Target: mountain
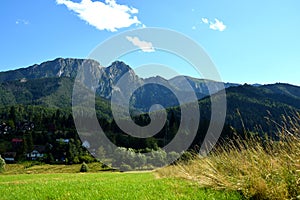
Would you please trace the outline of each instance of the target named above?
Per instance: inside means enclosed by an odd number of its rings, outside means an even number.
[[[180,105],[174,93],[182,95],[183,103],[187,103],[192,100],[187,98],[191,93],[195,93],[197,98],[200,99],[210,94],[208,86],[213,88],[211,92],[213,94],[220,90],[222,83],[218,83],[214,81],[199,79],[183,76],[179,76],[169,80],[163,78],[158,76],[145,79],[138,77],[132,69],[123,62],[116,61],[107,67],[102,67],[97,61],[86,59],[57,58],[57,59],[28,67],[0,73],[1,94],[0,103],[4,105],[17,103],[20,104],[39,104],[57,107],[65,107],[71,105],[71,93],[75,78],[84,86],[91,90],[96,92],[97,96],[109,100],[111,99],[113,93],[120,95],[119,104],[122,104],[131,95],[131,107],[146,112],[152,106],[153,102],[162,104],[165,108]],[[235,86],[237,84],[225,84],[225,87]],[[122,76],[122,84],[116,85]],[[191,85],[189,87],[185,86],[187,82]],[[138,89],[135,93],[132,88]],[[78,71],[83,72],[78,75]],[[39,87],[43,84],[43,88]]]
[[[116,61],[107,67],[103,67],[97,61],[82,59],[67,59],[59,58],[52,61],[48,61],[41,64],[15,70],[4,72],[0,72],[0,102],[1,106],[8,106],[17,104],[26,105],[37,105],[70,110],[72,103],[71,99],[74,82],[79,69],[84,71],[76,79],[89,89],[96,92],[96,108],[107,116],[110,116],[110,103],[112,94],[118,95],[116,102],[121,106],[127,107],[123,103],[129,95],[130,97],[130,103],[129,107],[132,113],[147,112],[153,104],[160,104],[167,108],[172,108],[176,110],[181,98],[184,105],[195,100],[187,98],[194,94],[199,101],[202,118],[210,119],[210,94],[217,97],[220,90],[225,87],[227,96],[227,110],[226,123],[241,130],[242,126],[242,121],[247,128],[251,129],[260,126],[266,121],[266,116],[280,121],[281,114],[290,114],[300,110],[300,87],[287,84],[253,85],[242,85],[231,83],[223,83],[210,80],[198,79],[186,76],[178,76],[168,80],[158,76],[144,79],[137,76],[132,68],[123,62]],[[262,127],[267,131],[267,126]],[[120,85],[115,85],[120,81]]]
[[[211,94],[214,94],[221,90],[221,89],[231,87],[237,86],[240,84],[228,83],[218,82],[213,80],[203,79],[199,79],[191,77],[185,76],[178,76],[169,80],[169,83],[174,87],[179,90],[183,92],[186,91],[195,92],[198,99],[208,96]],[[185,85],[187,81],[191,85],[188,89]]]
[[[78,68],[85,63],[91,67],[95,75],[99,74],[101,69],[100,65],[97,61],[84,59],[75,59],[69,58],[65,59],[61,58],[57,58],[56,60],[50,61],[45,62],[39,65],[36,64],[29,67],[3,72],[0,73],[0,83],[6,82],[8,81],[23,80],[23,81],[27,80],[56,77],[62,77],[75,78],[77,74]]]
[[[126,74],[127,75],[124,84],[127,86],[123,88],[122,92],[126,95],[129,93],[127,89],[141,86],[143,83],[142,79],[138,77],[130,67],[123,62],[118,61],[114,61],[109,67],[105,68],[100,76],[98,86],[96,93],[100,96],[106,99],[110,99],[113,91],[117,91],[121,89],[116,86],[116,85],[120,78]]]

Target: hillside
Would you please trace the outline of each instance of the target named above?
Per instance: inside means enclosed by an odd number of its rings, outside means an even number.
[[[275,123],[270,123],[270,120],[278,122],[282,121],[282,116],[285,115],[293,116],[300,111],[300,87],[287,84],[276,83],[276,84],[263,85],[258,87],[245,84],[235,87],[226,88],[227,107],[226,124],[241,130],[243,125],[246,130],[257,131],[266,131],[264,132],[276,131]],[[210,98],[206,98],[199,101],[200,107],[208,108],[210,104]],[[209,109],[202,109],[204,116],[209,117]]]

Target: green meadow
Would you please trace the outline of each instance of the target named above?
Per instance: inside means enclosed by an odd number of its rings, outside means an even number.
[[[97,173],[59,173],[37,174],[6,174],[0,175],[0,192],[2,200],[7,200],[11,199],[15,200],[20,199],[24,200],[29,199],[33,200],[50,199],[59,199],[63,200],[70,199],[128,199],[132,200],[133,199],[241,199],[241,197],[238,193],[225,191],[218,191],[207,189],[199,189],[198,185],[192,182],[178,178],[158,178],[155,174],[155,172],[133,172],[129,173],[111,172],[99,172]]]

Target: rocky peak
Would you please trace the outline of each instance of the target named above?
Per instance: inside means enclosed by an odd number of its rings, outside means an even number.
[[[120,89],[116,86],[121,77],[123,77],[127,79],[123,79],[124,83],[123,85],[125,84],[127,88],[134,87],[141,84],[142,80],[138,77],[130,67],[123,62],[121,61],[116,61],[111,64],[111,65],[104,69],[104,72],[103,72],[99,82],[99,86],[97,92],[99,95],[105,98],[110,98],[112,94],[113,90],[118,90]],[[124,76],[127,72],[128,73],[126,77]]]
[[[88,67],[90,71],[96,75],[100,74],[100,65],[97,61],[85,59],[81,59],[65,58],[67,59],[60,58],[50,61],[44,62],[40,64],[36,64],[29,67],[0,73],[0,82],[19,80],[24,79],[22,78],[29,79],[37,79],[53,77],[62,77],[75,78],[78,70],[80,66]]]
[[[120,79],[125,73],[129,72],[131,76],[135,77],[135,73],[134,72],[128,65],[121,61],[115,61],[108,67],[105,70],[106,76],[107,74],[112,81],[114,83]]]

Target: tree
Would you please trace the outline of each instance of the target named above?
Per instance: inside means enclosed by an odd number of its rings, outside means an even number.
[[[75,157],[79,158],[78,157],[78,151],[75,144],[74,143],[74,139],[71,139],[69,143],[68,144],[67,155],[66,155],[69,162],[69,164],[76,163],[80,161],[77,159],[75,161]]]
[[[81,166],[80,172],[88,172],[89,169],[87,164],[84,162],[83,162]]]
[[[14,131],[15,127],[15,123],[11,118],[9,121],[8,119],[7,125],[13,129]]]
[[[106,156],[106,152],[103,146],[100,146],[97,151],[97,158],[101,161],[103,161],[104,160]]]
[[[5,163],[6,165],[5,161],[1,156],[0,154],[0,172],[3,172],[5,168]]]
[[[17,121],[17,119],[16,110],[14,106],[11,106],[9,113],[9,117],[14,123],[15,125]]]
[[[167,154],[164,150],[160,149],[159,149],[155,151],[152,150],[151,153],[151,157],[149,159],[149,163],[153,165],[154,166],[161,167],[165,165],[166,163],[167,165]]]
[[[157,142],[157,140],[155,138],[151,137],[150,137],[146,139],[146,148],[148,148],[154,150],[158,150],[159,148]]]
[[[24,153],[26,153],[32,151],[34,146],[33,141],[32,133],[30,132],[26,132],[28,133],[24,134],[23,139],[24,143],[24,147],[26,144],[26,150],[25,148]]]

